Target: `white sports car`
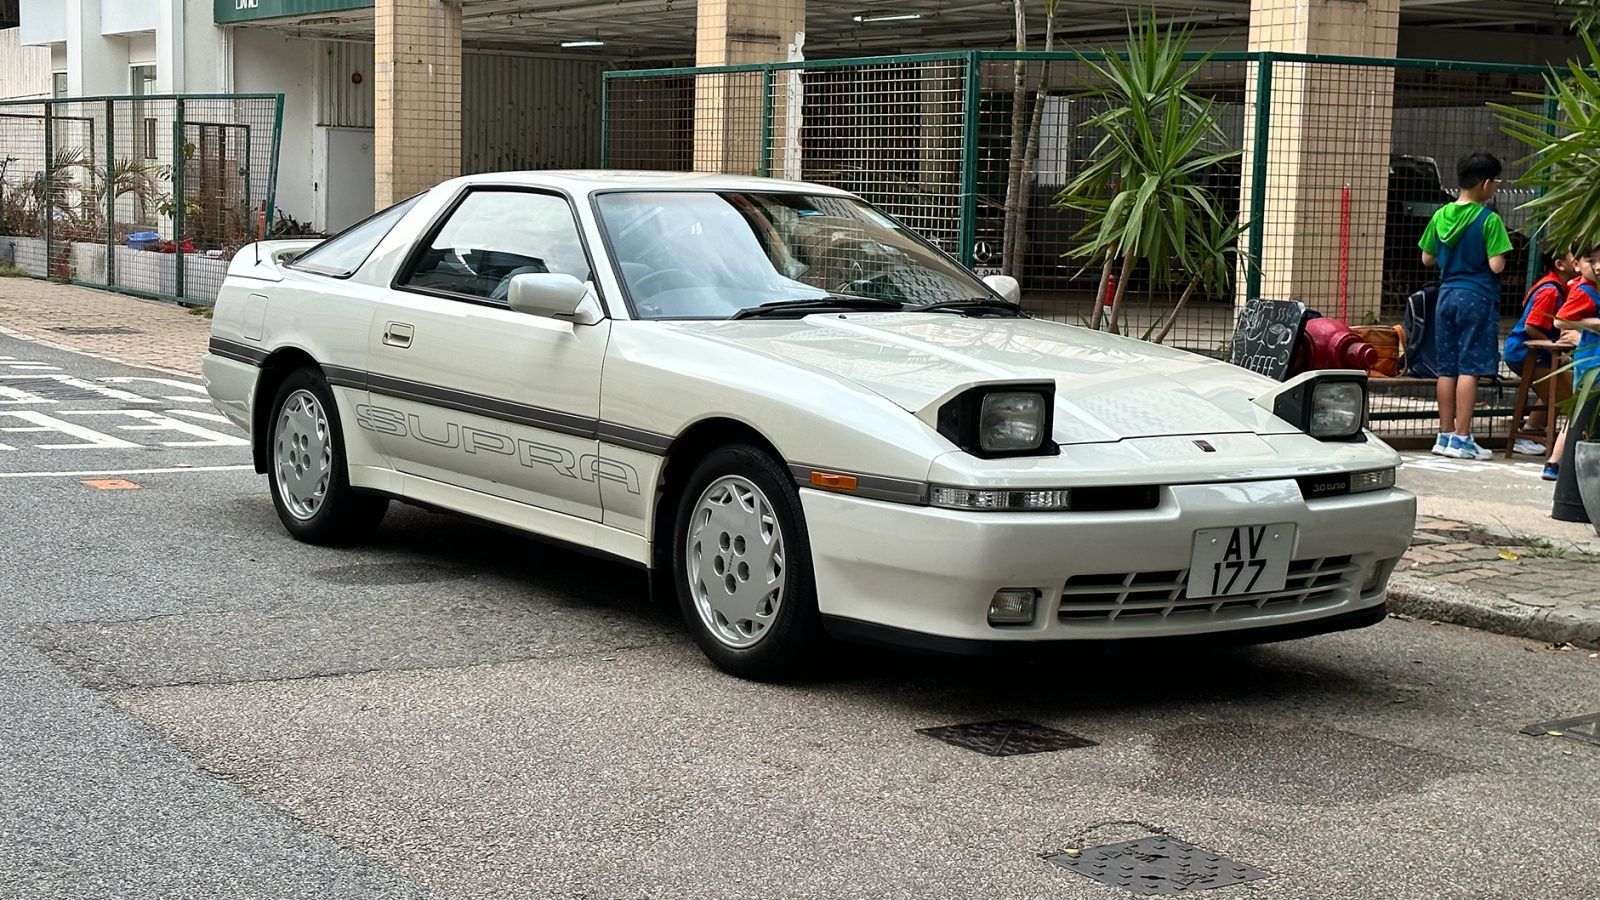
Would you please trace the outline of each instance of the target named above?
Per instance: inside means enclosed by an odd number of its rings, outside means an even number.
[[[1413,534],[1415,498],[1393,486],[1398,456],[1364,430],[1367,388],[1362,373],[1324,371],[1281,384],[1217,360],[1023,315],[1012,279],[981,280],[883,213],[848,193],[815,185],[698,174],[547,171],[450,180],[322,242],[262,242],[237,254],[217,302],[204,379],[218,408],[247,431],[282,523],[299,540],[356,543],[375,530],[390,499],[446,508],[649,567],[676,598],[699,645],[724,670],[750,677],[777,677],[801,663],[824,635],[953,651],[1016,650],[1048,644],[1207,635],[1251,643],[1368,625],[1384,618],[1386,582]]]

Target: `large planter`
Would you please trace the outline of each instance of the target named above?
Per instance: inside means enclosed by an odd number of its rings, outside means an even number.
[[[1577,441],[1573,448],[1573,465],[1580,494],[1590,522],[1594,524],[1597,532],[1600,533],[1600,440]]]
[[[124,288],[168,296],[174,293],[176,285],[176,255],[137,250],[121,245],[114,247],[114,283],[117,288]]]
[[[73,279],[96,284],[106,284],[106,258],[107,248],[105,243],[73,242],[71,252],[71,270]]]
[[[43,278],[47,273],[46,245],[43,238],[15,236],[0,236],[0,243],[5,244],[13,259],[13,264],[30,275]]]

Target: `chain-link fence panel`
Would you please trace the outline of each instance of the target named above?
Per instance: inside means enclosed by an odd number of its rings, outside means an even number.
[[[272,216],[282,101],[279,95],[206,95],[202,96],[139,96],[0,103],[0,263],[8,258],[27,274],[197,305],[213,303],[232,253],[268,233]]]
[[[52,200],[48,181],[50,148],[46,139],[47,105],[42,103],[0,104],[0,267],[19,270],[35,277],[45,277],[49,268],[46,244],[46,225]]]

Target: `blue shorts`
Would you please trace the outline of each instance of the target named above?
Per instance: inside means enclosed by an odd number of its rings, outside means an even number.
[[[1497,374],[1500,361],[1498,302],[1471,290],[1453,287],[1441,287],[1435,315],[1435,348],[1437,356],[1436,370],[1439,377],[1476,376],[1489,376]]]

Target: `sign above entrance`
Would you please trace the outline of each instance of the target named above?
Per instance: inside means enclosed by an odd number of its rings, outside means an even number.
[[[373,0],[214,0],[214,20],[218,25],[284,17],[330,13],[373,7]]]

